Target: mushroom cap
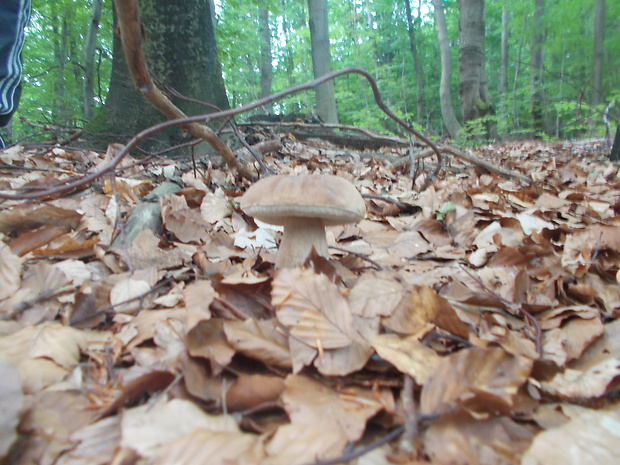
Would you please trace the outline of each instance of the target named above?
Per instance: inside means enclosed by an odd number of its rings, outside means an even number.
[[[240,206],[245,213],[255,218],[270,224],[282,225],[294,218],[312,218],[321,219],[325,225],[332,225],[358,222],[364,218],[366,213],[366,204],[357,189],[348,181],[340,176],[322,174],[293,176],[289,175],[276,175],[263,178],[252,185],[241,198]]]

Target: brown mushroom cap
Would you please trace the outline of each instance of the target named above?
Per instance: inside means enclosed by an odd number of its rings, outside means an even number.
[[[310,218],[321,219],[325,225],[332,225],[358,222],[365,217],[366,209],[365,202],[355,187],[347,180],[339,176],[324,174],[320,175],[303,175],[299,176],[277,175],[266,177],[253,184],[242,197],[240,205],[244,212],[253,217],[270,224],[282,225],[292,218]]]

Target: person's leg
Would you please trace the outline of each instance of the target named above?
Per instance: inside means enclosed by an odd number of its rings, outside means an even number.
[[[30,0],[0,0],[0,127],[7,125],[18,106],[21,93],[21,79],[22,69],[21,52],[24,40],[24,29],[28,21],[30,13]]]

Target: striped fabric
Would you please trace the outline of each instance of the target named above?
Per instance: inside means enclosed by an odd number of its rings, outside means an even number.
[[[24,41],[24,30],[30,15],[30,0],[0,0],[0,127],[8,124],[13,113],[16,110],[21,92],[20,86],[22,70],[21,52]]]

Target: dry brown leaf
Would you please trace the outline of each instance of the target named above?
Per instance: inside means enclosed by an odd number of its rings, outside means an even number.
[[[168,269],[180,267],[191,261],[192,255],[194,251],[185,247],[175,246],[165,249],[159,246],[160,240],[151,230],[142,230],[135,238],[129,250],[129,257],[134,269],[144,269],[154,267],[158,269]]]
[[[169,443],[190,434],[198,428],[207,429],[213,433],[218,432],[239,433],[238,425],[231,416],[223,415],[215,416],[207,414],[195,404],[189,401],[180,399],[173,399],[169,401],[160,401],[152,405],[144,405],[123,411],[122,420],[122,436],[121,445],[135,450],[143,457],[155,457],[159,448],[164,444]]]
[[[284,390],[284,381],[281,377],[259,374],[248,374],[240,373],[237,377],[234,382],[226,392],[226,402],[227,408],[231,411],[247,410],[268,403],[275,403],[278,399]]]
[[[21,274],[22,259],[15,255],[8,246],[1,242],[0,243],[0,301],[14,294],[19,289],[21,280],[20,274]]]
[[[419,386],[424,385],[434,370],[440,362],[443,359],[431,349],[425,346],[414,336],[402,338],[394,334],[385,334],[374,337],[370,340],[370,344],[377,352],[379,356],[393,365],[400,371],[412,377]]]
[[[229,199],[225,197],[224,193],[221,189],[217,189],[215,193],[207,192],[202,201],[200,208],[201,215],[203,219],[212,224],[215,224],[221,221],[233,212]]]
[[[268,456],[261,461],[261,465],[301,465],[323,460],[329,460],[342,455],[348,442],[346,437],[333,428],[329,429],[307,424],[291,424],[280,426],[274,435],[265,446],[265,450]]]
[[[104,419],[79,429],[72,434],[70,438],[71,443],[76,446],[69,451],[64,453],[55,464],[58,465],[87,465],[111,463],[114,457],[121,438],[121,425],[119,416],[112,416]]]
[[[69,445],[68,440],[74,432],[93,422],[99,414],[85,393],[75,389],[68,390],[49,390],[38,392],[31,397],[28,407],[21,418],[20,431],[23,439],[20,443],[20,463],[56,463],[57,458],[66,451]]]
[[[48,225],[65,226],[71,229],[76,229],[83,215],[78,212],[50,205],[38,205],[25,203],[14,207],[10,209],[0,211],[0,232],[7,234],[15,234],[22,230],[33,229],[42,225]]]
[[[587,348],[597,339],[604,334],[605,330],[604,326],[599,318],[585,319],[578,318],[569,320],[560,328],[555,328],[544,333],[543,356],[543,360],[550,360],[562,368],[568,362],[579,358]]]
[[[532,367],[532,360],[510,355],[500,348],[471,348],[462,350],[443,359],[422,389],[420,405],[422,413],[427,414],[441,413],[453,408],[460,407],[473,413],[484,415],[510,412],[513,405],[513,400],[519,388],[526,382]]]
[[[21,384],[18,374],[14,367],[7,361],[0,359],[0,458],[0,462],[8,453],[10,448],[17,438],[17,427],[19,423],[19,415],[24,401]]]
[[[460,320],[451,305],[428,286],[414,286],[408,291],[398,307],[389,318],[383,319],[382,325],[393,331],[404,334],[416,334],[430,323],[461,338],[468,339],[469,332],[466,324]]]
[[[197,357],[202,357],[210,360],[212,372],[216,375],[220,373],[224,367],[229,365],[236,352],[227,341],[224,331],[224,326],[225,320],[219,319],[212,319],[208,321],[202,321],[191,330],[187,335],[187,349],[190,355]]]
[[[552,380],[542,382],[541,386],[544,391],[570,399],[575,399],[599,397],[605,394],[620,373],[619,361],[620,357],[620,320],[616,320],[605,325],[605,334],[587,349],[580,359],[570,364],[564,371],[559,373]]]
[[[292,368],[291,356],[287,339],[278,328],[277,323],[277,319],[273,318],[268,320],[259,320],[249,319],[242,322],[238,321],[226,322],[224,325],[224,330],[228,341],[236,351],[246,356],[262,362],[268,365],[288,368]]]
[[[357,315],[367,318],[390,315],[402,299],[405,293],[404,287],[400,282],[396,280],[394,274],[385,273],[370,273],[363,275],[357,282],[347,297],[348,302],[352,312]]]
[[[465,465],[477,464],[486,465],[515,465],[520,464],[522,454],[532,441],[533,433],[526,428],[505,417],[495,418],[479,421],[465,415],[446,415],[433,423],[424,436],[425,450],[436,464]]]
[[[205,280],[201,280],[193,283],[189,284],[183,289],[183,293],[185,304],[187,311],[186,329],[189,333],[198,323],[211,319],[211,314],[209,307],[217,295],[210,282]]]
[[[347,303],[340,291],[325,275],[314,274],[310,269],[292,268],[277,271],[272,287],[272,303],[276,309],[277,318],[287,328],[293,336],[313,348],[332,349],[347,347],[353,342],[352,321],[352,315]]]
[[[28,326],[21,330],[0,339],[0,359],[4,359],[17,369],[25,392],[33,393],[64,378],[68,372],[74,369],[78,364],[80,352],[79,346],[83,341],[83,332],[56,324],[45,324],[38,326]]]
[[[609,465],[616,465],[620,456],[620,412],[617,408],[613,410],[585,411],[563,425],[540,433],[535,437],[531,446],[523,456],[522,465],[581,465],[586,464]]]
[[[292,423],[298,425],[307,425],[345,437],[349,441],[356,441],[361,437],[365,429],[366,421],[386,406],[383,400],[372,391],[356,387],[340,389],[331,388],[309,377],[298,375],[289,375],[285,380],[286,389],[282,396],[282,401]]]
[[[140,298],[147,295],[151,288],[151,287],[147,281],[128,278],[117,282],[112,288],[110,292],[110,303],[118,313],[126,313],[130,314],[135,313],[144,307],[144,300]]]
[[[189,243],[202,243],[207,242],[209,227],[198,211],[189,208],[184,197],[176,195],[167,195],[160,198],[161,206],[161,214],[164,227],[178,238],[180,242]]]
[[[262,463],[263,455],[262,448],[257,446],[257,439],[255,435],[238,432],[216,431],[203,428],[196,428],[192,432],[181,438],[162,447],[154,456],[153,465],[204,465],[207,461],[209,465],[230,465],[234,464],[247,465]]]
[[[53,240],[65,234],[69,231],[69,228],[55,225],[47,225],[33,230],[24,232],[14,239],[10,241],[10,249],[17,255],[22,256],[38,248],[50,243]]]

